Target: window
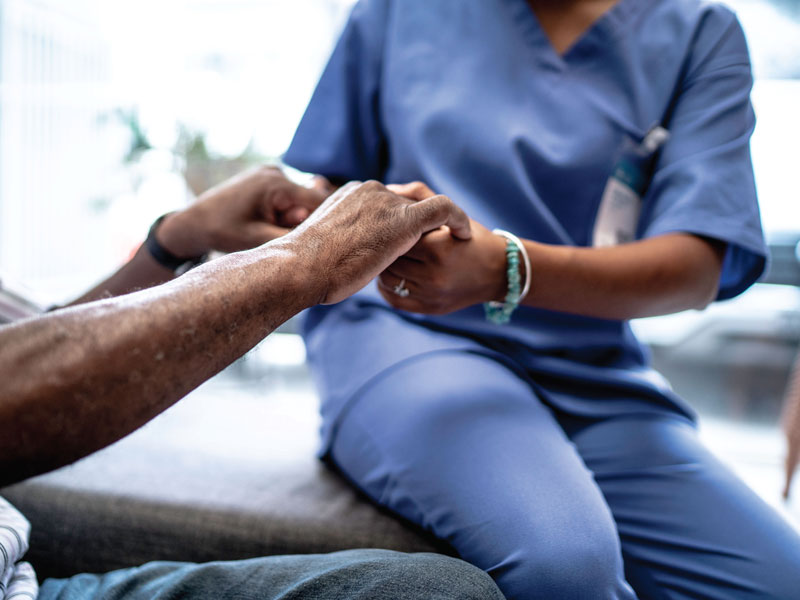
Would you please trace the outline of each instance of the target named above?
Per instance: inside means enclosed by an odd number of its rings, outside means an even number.
[[[152,0],[0,0],[0,278],[20,284],[45,304],[66,301],[115,268],[133,252],[156,216],[187,203],[192,194],[253,161],[278,157],[289,142],[353,0],[171,0],[165,3]]]

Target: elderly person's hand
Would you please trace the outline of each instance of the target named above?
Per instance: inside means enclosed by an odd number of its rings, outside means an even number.
[[[455,237],[444,227],[425,235],[408,253],[398,259],[381,274],[379,280],[379,291],[394,308],[414,312],[432,314],[444,314],[479,303],[503,299],[507,291],[505,239],[492,233],[479,223],[470,220],[471,238],[467,241]],[[409,198],[421,200],[434,194],[424,183],[416,182],[412,184],[389,186],[390,190]],[[396,290],[408,289],[408,294],[399,295]]]
[[[253,248],[283,235],[299,224],[322,203],[330,192],[325,181],[319,181],[311,188],[306,188],[288,180],[279,168],[268,166],[262,166],[238,175],[201,195],[197,202],[185,210],[168,215],[158,228],[156,235],[161,245],[178,257],[193,257],[202,255],[211,250],[230,252]]]
[[[784,499],[789,497],[791,485],[800,457],[800,355],[798,355],[786,391],[784,401],[783,427],[787,440],[787,453],[785,463],[785,483],[783,493]]]
[[[398,257],[409,251],[425,233],[447,227],[439,234],[464,244],[471,238],[470,222],[462,210],[445,197],[431,194],[425,198],[408,198],[397,194],[378,182],[372,181],[364,183],[351,182],[338,190],[300,226],[285,239],[299,246],[298,251],[308,258],[309,272],[317,273],[322,283],[319,303],[335,303],[358,291],[393,262]]]
[[[296,229],[278,239],[250,250],[231,253],[160,286],[75,307],[0,328],[0,398],[14,401],[0,401],[0,487],[68,463],[117,440],[140,426],[253,347],[283,321],[318,302],[338,302],[361,288],[430,231],[446,225],[462,241],[471,237],[466,215],[443,195],[417,202],[397,195],[376,182],[350,183],[334,193]],[[277,210],[275,201],[266,208],[284,212],[285,223],[304,218],[303,205],[287,203]],[[233,212],[227,223],[236,223],[246,211]]]

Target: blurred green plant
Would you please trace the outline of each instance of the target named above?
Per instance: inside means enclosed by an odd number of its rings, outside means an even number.
[[[119,108],[115,110],[114,114],[129,131],[131,135],[130,146],[123,160],[125,164],[136,162],[145,151],[152,149],[152,146],[142,128],[138,112],[135,108],[127,109],[123,108]]]
[[[270,162],[277,162],[277,158],[264,156],[256,150],[252,139],[241,153],[235,156],[226,156],[209,151],[206,142],[206,136],[204,132],[190,129],[183,124],[179,124],[177,141],[173,149],[173,154],[182,159],[183,169],[183,175],[190,189],[198,196],[202,193],[217,184],[255,165]]]
[[[182,123],[177,123],[176,141],[169,150],[176,159],[176,168],[180,169],[187,184],[194,194],[198,196],[215,185],[254,165],[279,162],[278,157],[265,156],[257,151],[252,139],[241,153],[235,156],[228,156],[210,151],[206,142],[206,133],[189,127]],[[126,164],[137,163],[146,152],[154,149],[141,122],[137,108],[118,108],[114,113],[120,121],[128,130],[131,136],[129,148],[122,161]]]

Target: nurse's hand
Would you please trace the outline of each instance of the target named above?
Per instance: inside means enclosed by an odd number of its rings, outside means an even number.
[[[406,254],[397,260],[379,276],[378,285],[381,294],[393,307],[406,311],[429,314],[446,314],[476,304],[493,300],[502,300],[507,293],[505,239],[492,233],[479,223],[470,219],[471,239],[465,241],[454,237],[448,228],[444,227],[427,234]],[[401,186],[387,186],[394,192],[418,201],[431,196],[435,193],[420,182]]]
[[[471,236],[470,223],[465,213],[445,196],[434,196],[416,201],[392,192],[379,182],[369,181],[364,183],[351,182],[340,188],[301,225],[282,240],[294,247],[303,260],[297,272],[304,278],[304,289],[314,289],[321,286],[326,289],[315,302],[327,304],[339,302],[361,289],[396,260],[415,246],[424,234],[447,227],[447,237],[469,240]]]

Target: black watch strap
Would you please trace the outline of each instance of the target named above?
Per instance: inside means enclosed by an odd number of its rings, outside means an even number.
[[[196,257],[182,258],[175,255],[161,245],[156,238],[156,233],[163,220],[172,213],[166,213],[160,217],[154,222],[149,231],[145,242],[145,246],[154,260],[164,267],[178,274],[181,274],[198,265],[203,263],[207,256],[206,254]]]

